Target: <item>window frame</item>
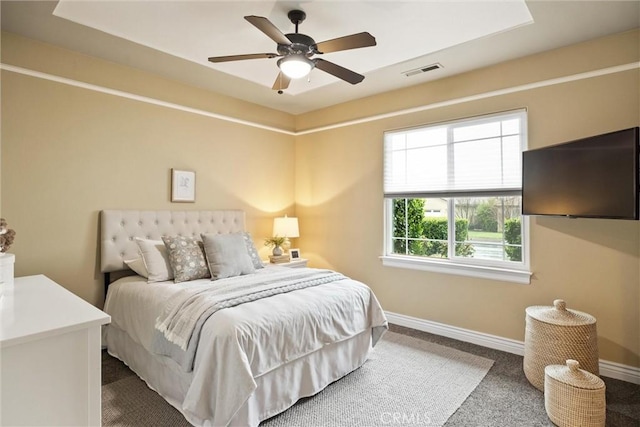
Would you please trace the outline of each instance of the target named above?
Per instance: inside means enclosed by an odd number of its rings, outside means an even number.
[[[384,254],[380,258],[384,266],[412,269],[511,282],[523,284],[529,284],[531,279],[530,260],[529,218],[521,214],[522,250],[522,262],[516,262],[479,259],[455,256],[455,197],[486,197],[490,196],[503,197],[513,195],[513,191],[495,192],[491,191],[491,195],[478,191],[470,191],[463,195],[450,194],[446,195],[400,195],[396,197],[383,195],[384,209]],[[406,198],[432,198],[434,197],[446,198],[448,208],[447,219],[449,227],[448,234],[448,243],[449,256],[445,259],[399,254],[393,253],[393,199]],[[448,133],[452,132],[456,124],[475,122],[489,122],[503,116],[516,113],[520,113],[524,116],[521,122],[522,129],[521,133],[520,150],[522,154],[527,148],[527,114],[525,109],[516,110],[437,123],[404,129],[408,132],[417,129],[445,125],[449,126]],[[447,150],[453,150],[453,138],[448,137],[447,144]],[[447,162],[453,161],[451,156],[447,156]]]

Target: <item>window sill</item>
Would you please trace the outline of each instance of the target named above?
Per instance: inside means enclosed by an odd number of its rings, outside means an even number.
[[[380,257],[384,266],[420,270],[448,274],[504,281],[522,284],[530,284],[531,272],[524,270],[519,270],[475,265],[458,263],[450,261],[445,262],[434,260],[417,259],[414,257],[392,256],[389,255]]]

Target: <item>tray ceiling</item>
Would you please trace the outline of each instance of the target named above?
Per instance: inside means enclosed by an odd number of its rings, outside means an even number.
[[[298,114],[388,91],[423,83],[520,57],[640,27],[640,1],[524,1],[520,0],[488,1],[479,0],[459,1],[195,1],[144,0],[140,1],[3,1],[1,5],[2,29],[86,54],[130,66],[202,88],[293,114]],[[278,72],[275,58],[215,64],[206,61],[208,57],[215,56],[275,51],[275,42],[242,18],[246,15],[265,16],[284,33],[295,31],[286,14],[293,9],[303,9],[308,16],[298,30],[320,41],[366,31],[376,37],[377,46],[323,55],[325,59],[351,69],[365,76],[363,83],[351,85],[319,70],[313,70],[308,79],[297,80],[281,95],[270,89]],[[407,77],[404,72],[428,66],[438,62],[443,68]]]
[[[295,32],[295,27],[286,16],[289,10],[303,8],[308,17],[299,26],[299,32],[309,35],[318,42],[365,31],[371,33],[377,39],[377,46],[322,55],[323,58],[365,75],[370,72],[520,26],[532,23],[532,18],[523,0],[496,2],[397,2],[363,1],[333,2],[329,1],[291,2],[264,1],[258,2],[183,1],[91,2],[72,0],[61,0],[54,11],[54,15],[223,72],[271,88],[278,73],[276,59],[260,59],[214,64],[208,62],[207,57],[251,53],[276,52],[276,43],[242,18],[248,15],[265,16],[285,34]],[[315,68],[307,78],[293,80],[286,94],[294,96],[337,82],[347,84]]]

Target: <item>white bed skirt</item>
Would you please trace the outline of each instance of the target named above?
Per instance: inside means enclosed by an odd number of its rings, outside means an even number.
[[[256,426],[262,421],[286,410],[302,398],[314,395],[331,383],[361,366],[366,360],[371,349],[371,330],[367,330],[347,340],[325,346],[321,349],[301,358],[292,361],[255,379],[257,386],[256,390],[235,415],[230,424],[234,426]],[[145,348],[131,339],[129,335],[112,324],[108,326],[106,341],[109,354],[123,361],[152,389],[158,393],[170,404],[180,411],[191,424],[198,426],[212,426],[212,422],[183,409],[183,403],[192,379],[192,373],[185,373],[172,359],[147,352]]]

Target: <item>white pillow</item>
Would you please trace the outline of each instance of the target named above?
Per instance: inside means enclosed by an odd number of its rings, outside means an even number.
[[[132,270],[140,276],[145,277],[143,278],[148,278],[149,274],[145,266],[144,261],[142,257],[139,257],[134,259],[128,260],[124,260],[124,263]]]
[[[240,233],[232,234],[201,234],[203,240],[206,257],[213,280],[253,273],[255,270],[251,258],[248,253],[246,244],[243,235]]]
[[[140,250],[145,267],[148,272],[148,282],[153,282],[173,280],[174,276],[170,264],[167,250],[163,241],[159,240],[151,240],[136,238],[136,242]]]

